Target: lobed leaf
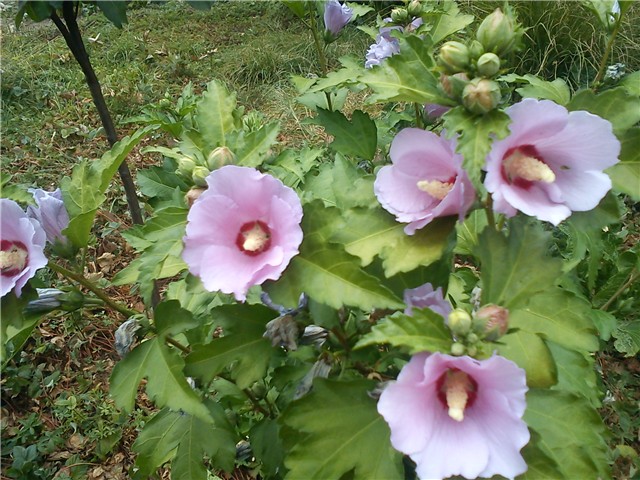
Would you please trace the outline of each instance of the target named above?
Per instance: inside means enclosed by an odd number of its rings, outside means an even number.
[[[546,250],[551,234],[544,232],[540,224],[529,222],[525,217],[517,217],[509,223],[510,231],[508,237],[487,227],[479,236],[479,243],[475,250],[482,265],[482,304],[492,303],[513,309],[526,305],[532,295],[551,288],[561,272],[561,261],[548,255]]]
[[[201,99],[198,103],[196,111],[196,120],[198,125],[198,129],[202,136],[206,153],[219,146],[223,146],[227,145],[227,136],[237,129],[237,121],[233,114],[237,105],[235,93],[231,93],[220,81],[213,80],[207,84],[207,91],[203,94]]]
[[[443,115],[444,126],[450,139],[457,134],[457,152],[464,156],[463,166],[474,186],[478,191],[482,191],[481,171],[484,166],[486,157],[490,150],[493,140],[505,138],[509,133],[510,117],[501,110],[494,110],[484,115],[476,115],[469,112],[461,105],[450,110]]]
[[[372,328],[371,332],[363,336],[357,343],[355,348],[378,344],[389,344],[395,347],[407,347],[410,354],[428,351],[442,351],[449,352],[452,344],[451,332],[445,325],[443,317],[427,308],[412,310],[412,315],[407,315],[401,312],[397,312],[385,318]]]
[[[321,379],[315,379],[312,393],[291,404],[283,416],[282,421],[285,425],[299,432],[296,437],[304,440],[297,443],[290,449],[284,461],[289,471],[285,478],[315,480],[337,479],[353,469],[353,480],[366,479],[404,479],[401,457],[391,446],[389,429],[383,418],[377,413],[375,401],[366,394],[376,385],[370,381],[360,380],[347,383]]]
[[[323,126],[326,132],[335,138],[329,147],[344,155],[371,160],[372,160],[375,154],[377,142],[376,126],[367,113],[357,110],[353,112],[351,120],[347,119],[344,114],[338,111],[331,111],[319,108],[316,116],[308,123],[311,123]]]
[[[431,55],[430,49],[421,38],[414,36],[404,38],[398,38],[400,45],[400,53],[385,59],[381,64],[370,69],[363,70],[359,78],[361,82],[373,90],[373,95],[368,99],[372,102],[389,102],[396,101],[424,103],[432,103],[450,106],[452,101],[443,95],[438,88],[438,81],[432,70],[435,68],[435,63]]]
[[[115,367],[110,378],[110,393],[114,399],[117,406],[128,412],[132,411],[137,394],[138,387],[143,378],[147,378],[146,391],[150,398],[160,407],[168,407],[177,411],[181,410],[197,417],[207,422],[211,422],[211,416],[200,397],[191,387],[188,383],[183,372],[184,360],[176,352],[165,345],[163,337],[156,337],[142,343],[135,348],[122,360]]]

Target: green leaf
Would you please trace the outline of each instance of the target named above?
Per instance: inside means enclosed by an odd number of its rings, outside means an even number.
[[[441,94],[438,88],[438,81],[432,71],[435,67],[435,63],[431,55],[431,50],[423,40],[416,36],[398,38],[400,46],[400,53],[385,59],[381,64],[370,69],[363,69],[358,80],[373,90],[374,94],[369,97],[369,102],[387,102],[396,101],[426,103],[434,103],[444,105],[451,105],[452,101]]]
[[[460,10],[455,2],[444,2],[442,6],[444,10],[442,13],[429,21],[431,28],[429,34],[433,45],[437,44],[450,35],[463,29],[474,21],[474,15],[460,14]]]
[[[208,345],[194,345],[190,354],[186,358],[186,371],[188,375],[198,378],[205,382],[209,382],[229,366],[239,388],[247,388],[266,374],[273,350],[270,342],[263,336],[267,322],[278,314],[261,305],[239,305],[237,306],[225,306],[214,309],[210,315],[219,320],[226,320],[226,325],[231,325],[232,333],[227,334],[228,330],[224,328],[225,336],[213,339]]]
[[[85,160],[74,167],[71,178],[65,176],[60,183],[65,206],[70,216],[69,226],[63,232],[72,242],[75,246],[81,248],[87,245],[94,219],[98,209],[106,198],[104,194],[117,170],[129,153],[147,134],[157,126],[149,126],[138,130],[130,136],[124,138],[118,142],[98,160],[91,162]]]
[[[126,13],[127,7],[127,3],[119,0],[97,0],[96,3],[99,9],[102,11],[106,18],[118,28],[122,28],[123,24],[127,24],[127,18]]]
[[[134,282],[140,283],[142,292],[146,302],[150,300],[153,284],[153,280],[171,277],[188,268],[181,257],[183,246],[182,240],[185,232],[188,209],[173,207],[168,207],[155,212],[154,216],[141,227],[136,226],[123,235],[130,241],[133,240],[145,248],[140,256],[127,267],[116,274],[112,280],[113,285],[122,285]]]
[[[168,300],[158,304],[154,310],[154,321],[159,336],[163,338],[169,335],[174,335],[195,327],[199,324],[194,318],[191,312],[182,308],[177,300]]]
[[[457,236],[457,240],[454,252],[461,255],[472,255],[479,241],[478,239],[479,235],[485,228],[488,224],[486,213],[482,210],[478,209],[470,212],[464,222],[456,224]]]
[[[521,453],[528,467],[525,473],[517,477],[518,480],[566,480],[555,461],[543,452],[538,446],[541,437],[535,431],[531,431],[531,440],[523,449]]]
[[[553,389],[571,393],[578,395],[588,400],[591,405],[596,408],[600,407],[599,388],[594,364],[595,360],[593,356],[564,348],[553,342],[547,340],[547,344],[555,360],[557,366],[558,378],[557,384],[553,386]]]
[[[355,348],[378,344],[389,344],[395,347],[407,347],[410,354],[428,351],[450,351],[452,340],[451,333],[445,325],[443,317],[429,309],[412,309],[412,314],[408,315],[398,312],[386,317],[373,327],[370,333],[363,336],[358,342]]]
[[[187,0],[187,2],[190,6],[196,10],[203,11],[209,11],[216,2],[215,0]]]
[[[240,132],[235,140],[230,143],[235,147],[234,152],[236,156],[236,164],[242,166],[255,167],[260,166],[267,156],[271,148],[276,141],[279,131],[279,122],[272,122],[262,126],[257,130],[248,133],[243,131]]]
[[[389,439],[390,435],[389,429],[383,418],[377,413],[376,404],[366,393],[375,386],[371,381],[356,381],[345,383],[321,379],[315,379],[312,393],[292,404],[282,418],[284,424],[300,432],[305,440],[292,447],[285,459],[285,465],[289,470],[286,479],[324,480],[341,478],[346,473],[354,469],[353,479],[383,479],[388,480],[404,478],[400,454],[391,447]]]
[[[174,172],[171,172],[161,167],[154,166],[147,169],[139,170],[137,174],[137,178],[140,190],[143,195],[153,198],[169,199],[173,197],[177,189],[182,192],[186,192],[190,187]]]
[[[603,439],[604,425],[596,410],[585,400],[570,393],[536,389],[531,389],[527,394],[527,408],[524,418],[529,427],[536,431],[541,436],[537,446],[558,465],[565,478],[611,478],[610,470],[607,461],[607,446]]]
[[[133,445],[133,450],[138,453],[136,460],[137,471],[134,478],[147,478],[161,465],[172,458],[172,478],[186,480],[204,480],[208,478],[206,469],[203,463],[203,455],[207,455],[215,467],[229,472],[233,469],[236,439],[232,428],[226,419],[223,408],[209,400],[206,405],[214,422],[204,422],[196,417],[167,409],[163,409],[147,422]]]
[[[624,87],[617,87],[598,94],[589,89],[582,90],[575,95],[567,106],[570,111],[584,110],[597,115],[611,122],[613,126],[613,131],[616,136],[619,136],[631,127],[640,122],[640,97],[633,95],[629,95]]]
[[[266,478],[274,478],[281,468],[284,457],[283,445],[280,436],[280,426],[275,419],[266,418],[253,426],[249,434],[250,442],[253,452],[257,459],[262,465],[261,471]]]
[[[499,354],[511,360],[526,371],[527,385],[531,388],[547,388],[553,385],[557,382],[557,369],[552,355],[548,347],[542,339],[538,335],[524,331],[519,331],[501,337],[500,344],[496,346]]]
[[[307,2],[303,0],[281,0],[283,4],[291,10],[294,14],[300,18],[304,18],[306,15],[306,8]]]
[[[590,315],[590,304],[586,300],[579,298],[567,291],[555,287],[533,296],[525,308],[515,309],[510,312],[509,326],[540,335],[568,349],[579,351],[596,351],[599,345]]]
[[[336,206],[343,209],[361,206],[370,207],[377,204],[373,190],[374,176],[365,174],[363,170],[359,169],[340,154],[336,154],[335,161],[331,163],[326,163],[321,166],[319,174],[314,177],[307,177],[304,201],[308,202],[314,199],[322,200],[326,206]]]
[[[469,112],[461,105],[450,110],[443,115],[444,127],[447,131],[447,135],[451,138],[458,134],[457,141],[457,152],[464,156],[463,166],[475,188],[480,191],[484,189],[481,179],[481,174],[487,155],[490,151],[493,140],[505,138],[509,133],[510,118],[507,114],[499,110],[494,110],[484,115],[479,116]]]
[[[334,227],[340,220],[336,210],[331,208],[324,208],[320,202],[314,202],[305,206],[302,227],[305,234],[298,256],[294,257],[282,276],[278,281],[264,286],[278,303],[291,306],[296,305],[301,292],[307,293],[311,298],[334,308],[340,308],[345,305],[357,307],[366,310],[377,308],[401,308],[403,305],[391,291],[381,285],[378,279],[364,272],[360,267],[358,258],[347,253],[340,246],[329,243],[329,237],[334,232]]]
[[[201,324],[204,320],[211,321],[210,312],[212,308],[222,305],[227,295],[216,292],[210,292],[204,289],[202,283],[198,278],[188,274],[186,278],[176,281],[172,281],[165,292],[165,298],[168,300],[178,300],[181,307],[189,311],[195,317],[201,320]]]
[[[32,332],[45,315],[44,313],[32,314],[27,314],[23,311],[28,302],[37,298],[36,292],[28,287],[25,287],[20,298],[17,298],[14,292],[10,292],[1,298],[0,309],[2,313],[2,320],[0,323],[0,366],[4,367],[13,356],[20,351],[30,336]]]
[[[316,165],[316,161],[324,150],[318,149],[305,148],[300,150],[293,150],[287,149],[282,151],[278,156],[271,164],[265,165],[265,168],[273,175],[281,180],[286,185],[290,187],[295,188],[301,184],[305,183],[305,178],[309,171]]]
[[[508,237],[489,228],[485,229],[480,235],[476,251],[482,266],[482,304],[492,303],[512,309],[526,305],[531,296],[538,292],[549,289],[561,273],[561,260],[549,257],[547,253],[550,234],[543,231],[541,226],[522,217],[517,217],[509,223],[510,231]]]
[[[138,387],[143,378],[147,378],[146,391],[150,398],[160,407],[168,407],[176,411],[181,410],[197,417],[207,422],[211,422],[211,416],[198,394],[190,387],[183,372],[184,362],[180,355],[165,345],[162,337],[156,337],[142,343],[135,348],[122,360],[115,367],[110,378],[110,392],[117,406],[129,413],[132,411],[137,394]]]
[[[350,121],[340,111],[330,111],[323,109],[318,109],[316,118],[311,119],[310,123],[323,126],[327,133],[334,136],[334,139],[330,146],[334,150],[348,156],[352,156],[369,160],[372,160],[375,154],[377,143],[376,125],[367,114],[359,110],[355,110]]]
[[[49,18],[54,10],[53,6],[50,4],[53,2],[45,1],[34,1],[33,0],[25,2],[25,10],[29,17],[35,22],[40,22]]]
[[[622,86],[626,90],[628,94],[636,97],[640,97],[640,70],[625,75],[620,82],[620,86]]]
[[[28,192],[29,185],[21,184],[12,184],[8,183],[13,180],[13,176],[5,173],[7,172],[0,172],[0,198],[7,198],[23,204],[34,204],[34,199],[32,194]]]
[[[614,343],[615,349],[629,357],[634,356],[640,351],[640,319],[628,322],[620,322],[616,330],[613,331],[613,335],[616,339]]]
[[[509,74],[499,78],[500,81],[510,82],[525,83],[528,85],[515,89],[523,98],[547,99],[564,106],[568,104],[570,100],[570,91],[568,86],[564,80],[559,78],[551,82],[542,79],[534,75],[528,74],[522,76],[514,74]]]
[[[202,95],[202,99],[198,103],[196,111],[196,118],[199,130],[202,135],[206,152],[212,151],[215,147],[227,145],[227,136],[237,129],[237,121],[233,111],[236,109],[236,97],[235,93],[230,93],[226,87],[220,82],[216,80],[213,80],[207,84],[207,91]]]
[[[640,127],[632,127],[619,137],[621,144],[620,162],[605,171],[611,178],[614,189],[627,194],[635,201],[640,201]]]
[[[456,220],[450,219],[438,219],[428,225],[411,236],[404,233],[405,224],[398,223],[390,214],[378,207],[374,209],[358,208],[346,211],[343,216],[345,228],[336,229],[330,240],[344,245],[345,251],[360,258],[363,266],[369,265],[373,260],[375,256],[379,256],[383,261],[386,276],[390,277],[400,272],[410,271],[420,266],[426,266],[438,260],[443,254],[447,246],[450,233]]]

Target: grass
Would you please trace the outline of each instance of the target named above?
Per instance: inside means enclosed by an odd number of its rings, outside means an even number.
[[[164,98],[175,99],[190,81],[199,93],[211,78],[221,79],[238,94],[238,101],[248,110],[256,110],[282,123],[281,141],[288,146],[323,143],[326,137],[314,126],[301,123],[310,112],[295,101],[295,91],[289,77],[319,72],[310,35],[280,2],[217,2],[210,11],[196,11],[179,2],[132,4],[128,14],[129,24],[119,31],[100,14],[87,9],[80,20],[81,31],[121,136],[137,128],[124,120],[139,114],[145,105],[157,103]],[[126,478],[126,472],[115,470],[132,465],[130,450],[136,428],[145,420],[146,410],[139,410],[133,420],[121,418],[106,395],[108,374],[117,359],[112,346],[114,319],[78,316],[49,317],[37,330],[20,357],[11,363],[2,380],[3,475],[17,457],[24,460],[14,478],[86,478],[100,467],[114,478]],[[27,20],[19,31],[11,31],[11,10],[2,14],[2,131],[0,159],[3,171],[22,184],[52,189],[62,174],[68,174],[78,159],[100,157],[107,144],[81,72],[52,23],[33,24]],[[605,38],[594,25],[594,18],[575,1],[552,2],[513,2],[521,20],[528,27],[518,73],[535,73],[547,78],[566,77],[574,90],[592,81],[605,46]],[[624,446],[634,445],[638,452],[637,413],[640,368],[636,359],[622,359],[610,344],[599,360],[606,399],[603,414],[611,429],[612,462],[616,461],[616,478],[630,478],[639,463]],[[626,63],[628,71],[640,69],[640,5],[633,5],[608,63]],[[111,233],[124,222],[116,216],[125,205],[115,185],[110,214],[92,252],[97,257],[116,248],[126,256],[120,237]],[[346,52],[363,56],[371,39],[354,28],[346,29],[340,41],[331,45],[328,54],[333,67]],[[463,8],[479,15],[490,12],[503,2],[461,2]],[[129,160],[138,168],[157,160],[134,153]],[[362,104],[363,94],[350,97],[348,107]],[[90,271],[100,274],[100,265],[90,265]]]

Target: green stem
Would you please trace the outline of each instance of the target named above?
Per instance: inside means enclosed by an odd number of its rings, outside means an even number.
[[[604,75],[610,53],[612,49],[615,39],[619,31],[621,23],[621,15],[620,15],[606,45],[604,54],[601,61],[596,77],[595,77],[592,85],[592,89],[597,89]]]
[[[416,122],[416,126],[419,128],[423,129],[424,127],[422,111],[423,107],[418,103],[414,103]]]
[[[112,300],[109,296],[105,294],[103,290],[98,287],[82,275],[69,270],[49,260],[48,266],[50,269],[80,284],[92,292],[106,304],[106,305],[128,317],[139,314],[140,312],[128,308]]]
[[[253,405],[255,409],[267,417],[271,417],[272,416],[269,411],[268,411],[260,404],[258,399],[255,396],[251,390],[247,388],[246,388],[242,390],[249,399]]]
[[[167,336],[165,338],[165,342],[168,344],[173,346],[181,351],[186,354],[192,353],[191,352],[190,348],[183,345],[171,337]]]
[[[490,225],[499,232],[499,229],[496,223],[494,214],[493,209],[493,205],[492,198],[490,194],[487,194],[487,197],[485,201],[485,211],[489,225]]]
[[[618,297],[640,276],[640,272],[635,267],[631,272],[627,281],[620,286],[616,291],[609,299],[599,310],[606,311],[615,300]]]

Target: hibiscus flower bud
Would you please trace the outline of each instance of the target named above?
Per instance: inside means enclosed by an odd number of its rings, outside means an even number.
[[[466,45],[460,42],[454,41],[449,41],[442,45],[438,57],[438,64],[443,67],[446,72],[452,74],[465,71],[469,64],[469,51]]]
[[[422,3],[418,0],[411,0],[407,7],[407,11],[409,15],[409,16],[414,17],[420,16],[422,12]]]
[[[75,252],[69,240],[62,232],[62,231],[68,227],[70,219],[62,198],[62,193],[59,188],[52,192],[48,192],[41,189],[30,189],[28,190],[33,196],[37,206],[27,206],[27,216],[38,221],[44,230],[46,235],[47,242],[54,246],[55,253],[65,256],[72,256]]]
[[[456,342],[452,344],[451,349],[451,354],[455,356],[461,356],[465,354],[466,348],[464,344]]]
[[[476,40],[472,40],[469,45],[469,49],[470,57],[473,59],[477,59],[485,53],[483,45],[478,41]]]
[[[485,18],[479,27],[476,35],[481,44],[484,46],[485,50],[500,55],[505,55],[512,51],[515,45],[517,36],[513,19],[509,15],[505,15],[498,7],[494,12]]]
[[[500,58],[496,54],[492,53],[484,53],[477,61],[477,70],[479,75],[488,78],[492,77],[497,74],[500,68]]]
[[[212,171],[226,165],[233,164],[235,160],[235,155],[229,148],[225,146],[221,146],[216,148],[209,153],[206,163],[206,166]]]
[[[509,312],[506,308],[493,304],[489,304],[484,306],[475,313],[475,318],[481,321],[483,325],[484,334],[485,339],[491,341],[495,341],[507,332],[509,324]]]
[[[325,5],[324,15],[325,33],[325,40],[328,44],[335,40],[340,32],[344,27],[353,18],[353,10],[345,4],[346,5],[341,4],[338,0],[329,0]]]
[[[477,114],[484,114],[489,112],[496,108],[501,98],[500,86],[495,81],[477,78],[470,81],[464,89],[462,95],[463,104],[468,111]]]
[[[206,179],[210,172],[207,167],[197,165],[193,169],[191,177],[195,185],[201,187],[205,187],[207,184]]]
[[[449,97],[453,99],[457,99],[461,98],[464,89],[470,80],[466,74],[461,72],[453,75],[440,75],[440,85],[444,93]]]
[[[408,22],[410,17],[408,11],[404,8],[397,7],[393,9],[391,13],[391,17],[392,21],[398,24],[404,24]]]
[[[189,208],[194,204],[194,203],[206,189],[204,188],[196,187],[192,187],[185,195],[185,199]]]
[[[192,158],[187,156],[182,156],[178,161],[178,167],[176,173],[186,178],[190,179],[192,175],[193,171],[197,164]]]
[[[448,316],[448,324],[451,331],[457,336],[465,336],[470,330],[472,322],[471,316],[464,310],[459,308],[455,308]]]

